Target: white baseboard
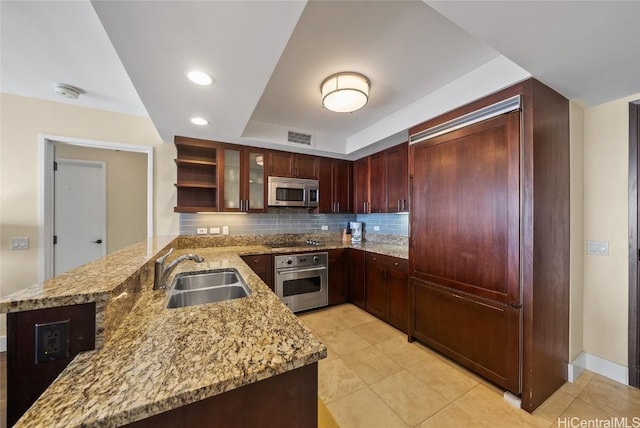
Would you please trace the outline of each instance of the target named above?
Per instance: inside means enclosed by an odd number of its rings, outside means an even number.
[[[625,385],[629,385],[628,371],[627,367],[610,361],[591,354],[585,353],[583,352],[568,365],[568,379],[572,384],[576,380],[585,369],[601,375]]]
[[[5,336],[0,336],[0,352],[6,352],[7,350],[7,337]]]

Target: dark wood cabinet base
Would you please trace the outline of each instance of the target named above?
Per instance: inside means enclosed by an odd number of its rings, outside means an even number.
[[[251,384],[127,425],[129,427],[141,428],[220,427],[297,427],[304,428],[317,426],[318,417],[317,398],[318,381],[317,362],[298,369]]]
[[[7,332],[8,336],[7,357],[7,418],[8,426],[14,425],[17,421],[64,369],[79,352],[95,349],[95,302],[77,305],[42,309],[7,314]],[[44,362],[36,363],[36,337],[35,328],[36,324],[46,324],[69,320],[68,349],[68,357]],[[66,346],[64,342],[60,346]]]

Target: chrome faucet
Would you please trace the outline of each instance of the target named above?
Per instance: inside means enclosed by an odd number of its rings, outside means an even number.
[[[172,262],[165,266],[165,259],[174,252],[174,248],[171,248],[167,253],[160,257],[155,261],[154,280],[153,290],[164,289],[167,287],[166,280],[167,282],[168,277],[178,264],[186,260],[191,260],[200,263],[204,261],[204,258],[196,254],[188,254],[180,256],[173,260]]]

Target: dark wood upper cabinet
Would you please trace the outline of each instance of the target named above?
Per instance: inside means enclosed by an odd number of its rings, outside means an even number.
[[[356,161],[353,164],[353,178],[354,206],[354,213],[370,213],[369,209],[371,201],[370,199],[369,160],[369,156]]]
[[[356,213],[386,213],[405,212],[409,211],[408,200],[408,143],[403,143],[361,159],[354,162],[354,208]]]
[[[177,203],[174,208],[174,212],[218,211],[218,178],[217,159],[218,143],[212,141],[176,136],[175,143],[177,154],[175,161],[177,169],[176,179],[177,197]]]
[[[370,203],[368,212],[373,213],[381,213],[386,212],[387,202],[387,165],[385,151],[370,155],[369,168],[369,187]]]
[[[290,177],[308,179],[318,179],[318,158],[314,156],[287,152],[270,150],[268,156],[268,176]]]
[[[408,183],[408,143],[404,143],[390,148],[385,151],[386,159],[386,193],[387,203],[386,212],[390,213],[397,212],[405,212],[409,210]]]
[[[230,212],[247,212],[258,213],[267,211],[267,180],[265,162],[267,155],[267,150],[258,148],[226,144],[219,144],[219,152],[219,211]]]
[[[336,159],[324,158],[318,158],[319,193],[319,205],[317,211],[319,213],[352,213],[352,208],[351,188],[352,186],[352,169],[351,162]]]

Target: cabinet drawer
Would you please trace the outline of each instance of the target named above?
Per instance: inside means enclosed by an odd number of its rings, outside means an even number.
[[[411,319],[412,328],[410,334],[421,341],[480,374],[490,380],[517,394],[519,393],[519,310],[458,293],[412,277],[410,281],[410,292],[413,297]]]
[[[373,253],[366,253],[366,263],[379,264],[384,266],[390,269],[395,269],[400,270],[404,272],[408,272],[408,260],[390,256],[377,254]]]

